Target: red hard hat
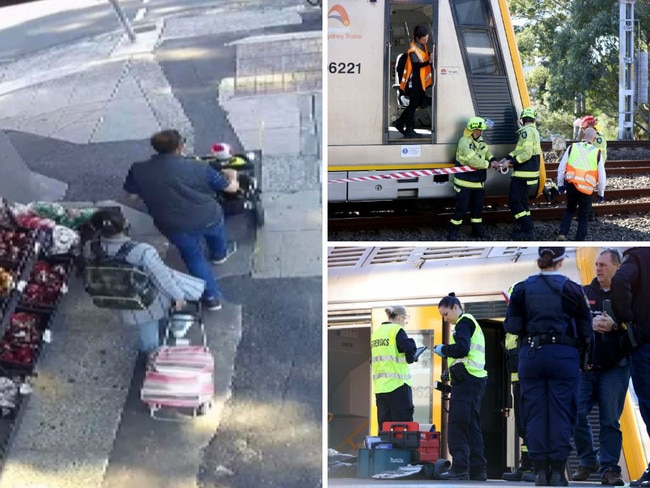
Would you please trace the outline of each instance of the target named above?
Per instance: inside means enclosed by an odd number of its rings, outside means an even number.
[[[596,124],[596,119],[591,115],[585,115],[582,119],[581,128],[585,128],[589,126],[595,126]]]

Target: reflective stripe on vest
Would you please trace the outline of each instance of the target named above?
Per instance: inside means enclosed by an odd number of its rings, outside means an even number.
[[[591,144],[584,142],[572,144],[566,166],[566,171],[565,180],[574,184],[577,189],[584,194],[591,195],[598,182],[598,157],[600,150],[595,147]]]
[[[415,42],[411,42],[410,48],[407,52],[407,58],[404,71],[400,84],[400,89],[405,92],[406,88],[406,84],[410,78],[412,73],[412,65],[410,55],[412,52],[416,54],[420,63],[429,63],[429,57],[428,46],[425,45],[423,50],[418,47]],[[432,85],[432,72],[431,65],[429,64],[420,68],[420,78],[422,89],[425,90]]]
[[[474,332],[470,341],[470,347],[468,355],[462,358],[454,358],[450,365],[450,367],[457,363],[464,363],[468,373],[479,378],[487,377],[487,372],[485,369],[485,339],[481,328],[472,315],[468,314],[461,314],[458,320],[459,321],[465,318],[472,321],[475,327]],[[453,333],[449,343],[454,345],[455,341]]]
[[[409,368],[405,354],[398,351],[397,348],[396,338],[397,334],[402,327],[398,324],[384,323],[374,330],[371,336],[371,352],[372,356],[371,361],[373,385],[375,393],[385,393],[393,391],[404,384],[411,385],[411,380]]]

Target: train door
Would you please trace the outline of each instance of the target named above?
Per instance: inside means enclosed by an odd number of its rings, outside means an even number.
[[[399,88],[401,74],[397,68],[398,64],[402,68],[405,58],[399,63],[400,57],[405,56],[413,38],[413,32],[416,25],[424,25],[429,31],[429,50],[435,66],[436,24],[434,16],[437,9],[437,1],[409,0],[388,0],[386,4],[388,24],[386,35],[386,71],[385,78],[386,82],[385,97],[386,102],[385,133],[389,142],[398,141],[403,143],[403,137],[391,124],[400,116],[408,103],[408,98],[400,95]],[[433,71],[434,85],[427,90],[426,102],[416,110],[414,122],[416,132],[423,138],[420,142],[425,141],[432,142],[434,137],[434,112],[432,108],[435,86],[435,70]]]
[[[500,479],[502,474],[510,464],[508,458],[507,411],[509,391],[508,375],[505,368],[505,359],[503,346],[504,336],[502,321],[492,320],[478,320],[484,333],[486,346],[486,367],[488,371],[488,381],[484,398],[481,407],[481,427],[483,435],[488,468],[488,478],[493,479]]]
[[[328,447],[343,453],[356,453],[357,446],[369,432],[371,403],[370,352],[370,341],[371,329],[369,321],[367,326],[349,327],[329,327],[328,332],[328,371],[327,375],[328,387]]]

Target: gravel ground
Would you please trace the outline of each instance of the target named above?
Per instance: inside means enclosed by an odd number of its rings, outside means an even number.
[[[646,215],[632,214],[633,215],[598,217],[590,223],[586,241],[619,241],[623,242],[650,241],[650,216]],[[328,231],[328,241],[446,241],[447,229],[423,226],[418,228],[396,229],[378,229],[354,231]],[[634,187],[647,189],[650,185],[650,176],[625,177],[617,176],[608,178],[607,188],[618,189]],[[608,153],[608,160],[650,160],[650,151],[646,149],[610,149]],[[536,240],[543,241],[556,240],[559,228],[559,221],[536,221]],[[506,223],[484,224],[493,241],[511,241],[511,234],[514,229],[511,221]],[[459,233],[459,241],[477,241],[470,237],[470,224],[464,224]],[[545,161],[555,161],[562,155],[555,152],[549,152],[545,154]],[[574,220],[569,236],[569,241],[575,233],[577,225]],[[604,195],[607,199],[607,190]]]

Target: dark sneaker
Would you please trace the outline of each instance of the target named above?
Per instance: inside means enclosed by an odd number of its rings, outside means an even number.
[[[439,477],[440,480],[469,480],[470,478],[468,472],[460,473],[455,472],[453,469],[446,472],[440,474]]]
[[[572,481],[584,481],[588,479],[592,473],[598,471],[598,467],[589,467],[580,465],[579,467],[571,476]]]
[[[480,472],[482,473],[471,474],[470,476],[470,480],[475,481],[487,481],[487,474],[484,472]]]
[[[643,485],[641,484],[646,483],[648,483],[642,486],[646,486],[650,486],[650,468],[649,466],[642,474],[640,478],[636,480],[630,481],[629,485],[632,487],[638,487]]]
[[[601,481],[602,485],[615,486],[625,486],[625,481],[621,478],[621,473],[613,469],[609,469],[602,474]]]
[[[222,305],[219,299],[213,298],[202,299],[202,304],[204,308],[210,311],[216,311],[221,309]]]
[[[214,264],[222,264],[226,262],[230,256],[232,256],[237,250],[237,245],[236,241],[229,241],[227,244],[227,251],[225,255],[225,256],[219,258],[215,258],[210,261]]]

